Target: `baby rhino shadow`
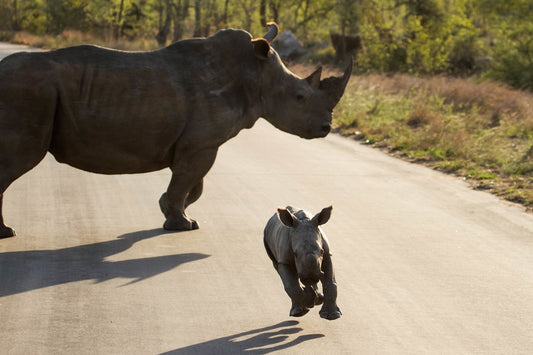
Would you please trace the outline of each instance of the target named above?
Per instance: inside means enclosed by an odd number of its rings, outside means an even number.
[[[265,354],[289,348],[310,340],[324,337],[324,334],[313,334],[301,335],[287,341],[292,336],[302,331],[302,328],[296,327],[299,323],[296,321],[285,321],[275,325],[248,331],[225,337],[219,338],[201,343],[181,348],[161,354],[162,355],[209,354],[239,354],[243,353],[250,354]]]
[[[0,297],[16,294],[37,289],[78,281],[93,280],[97,283],[117,278],[132,279],[127,284],[134,283],[171,270],[184,263],[195,261],[208,257],[209,255],[198,253],[188,253],[119,261],[105,261],[107,257],[118,254],[128,249],[137,242],[166,233],[163,229],[154,229],[126,234],[109,241],[55,250],[45,250],[23,251],[0,253]]]

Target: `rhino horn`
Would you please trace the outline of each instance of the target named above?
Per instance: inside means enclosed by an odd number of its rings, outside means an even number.
[[[267,32],[263,37],[265,39],[270,43],[271,42],[277,37],[279,32],[279,28],[277,24],[274,22],[270,22],[266,24],[269,28]]]
[[[335,106],[342,96],[344,92],[346,86],[351,76],[353,65],[353,60],[354,59],[350,58],[350,62],[343,75],[339,77],[329,77],[321,81],[319,88],[326,91],[331,100],[330,105],[331,110]]]
[[[309,84],[312,87],[316,89],[319,88],[320,84],[320,78],[322,70],[322,67],[318,67],[315,71],[306,78],[306,80]]]

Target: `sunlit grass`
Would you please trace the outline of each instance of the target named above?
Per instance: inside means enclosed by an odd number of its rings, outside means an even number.
[[[352,77],[344,96],[335,111],[334,126],[338,132],[388,150],[413,161],[423,162],[439,170],[464,176],[480,188],[487,189],[510,200],[518,202],[533,208],[533,97],[531,93],[510,89],[498,83],[476,83],[470,80],[441,77],[419,78],[402,75],[370,75]]]

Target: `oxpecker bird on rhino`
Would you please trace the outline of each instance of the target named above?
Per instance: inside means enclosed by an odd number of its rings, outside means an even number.
[[[184,40],[152,52],[126,52],[85,45],[38,53],[16,53],[0,61],[0,238],[16,235],[14,230],[3,223],[2,202],[5,191],[11,183],[38,164],[49,151],[57,161],[86,171],[104,174],[122,174],[141,173],[171,168],[172,176],[166,192],[160,197],[159,205],[165,217],[164,228],[170,230],[189,230],[198,228],[197,222],[187,216],[184,210],[202,195],[203,179],[214,163],[219,146],[246,128],[251,128],[260,116],[279,129],[307,139],[323,137],[329,134],[333,109],[341,97],[351,74],[351,62],[343,76],[320,79],[321,68],[305,78],[300,78],[287,69],[270,43],[277,35],[279,27],[271,22],[268,32],[261,38],[254,39],[247,31],[230,29],[220,31],[210,37]]]
[[[313,217],[305,211],[288,206],[284,208],[279,208],[276,213],[269,220],[264,230],[264,244],[266,251],[282,281],[284,289],[292,301],[290,316],[300,317],[308,313],[309,309],[317,305],[323,304],[319,313],[322,318],[333,320],[341,317],[341,312],[336,303],[337,293],[337,287],[331,257],[330,249],[328,241],[320,226],[326,223],[331,216],[332,206],[327,207]],[[322,283],[323,293],[318,292],[318,281]]]

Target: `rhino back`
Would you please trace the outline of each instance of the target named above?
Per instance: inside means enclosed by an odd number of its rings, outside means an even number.
[[[26,94],[35,106],[49,106],[49,100],[54,97],[53,133],[49,150],[58,160],[85,170],[102,173],[128,173],[152,171],[167,167],[181,151],[220,145],[239,131],[242,127],[243,101],[244,81],[233,69],[237,66],[228,59],[229,53],[219,54],[225,45],[220,37],[236,37],[228,33],[222,36],[182,41],[158,51],[133,53],[118,51],[92,46],[77,46],[49,52],[27,54],[11,58],[8,66],[19,70],[11,70],[11,81],[26,82]],[[45,84],[47,95],[32,93],[27,77]],[[53,118],[31,117],[35,120]]]

